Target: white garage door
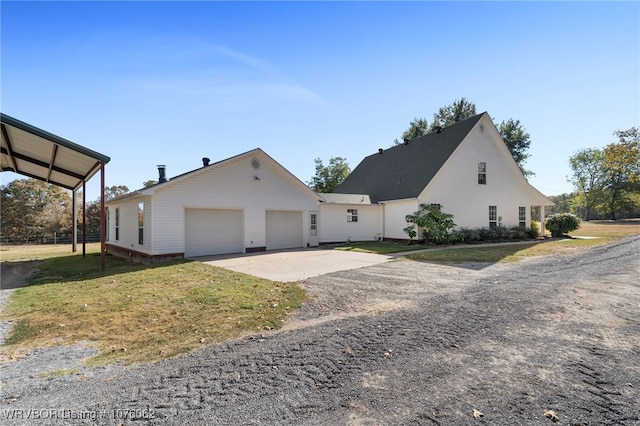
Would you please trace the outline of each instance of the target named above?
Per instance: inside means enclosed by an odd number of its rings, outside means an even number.
[[[243,243],[242,210],[234,210],[193,209],[185,209],[185,257],[203,256],[208,255],[234,253],[238,253],[243,251]]]
[[[303,246],[303,229],[302,212],[278,211],[266,211],[266,249],[270,250],[290,248],[298,248]]]

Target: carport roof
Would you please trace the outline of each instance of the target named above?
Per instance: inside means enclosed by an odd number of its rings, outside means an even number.
[[[111,158],[4,114],[0,113],[1,122],[0,171],[10,171],[51,183],[70,190],[75,190],[99,171],[102,163],[108,163]]]

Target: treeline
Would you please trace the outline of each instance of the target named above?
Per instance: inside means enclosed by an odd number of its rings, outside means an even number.
[[[30,178],[15,180],[5,185],[0,186],[0,236],[2,244],[47,243],[70,243],[73,228],[72,207],[72,197],[70,192],[54,185],[46,183],[35,179]],[[87,241],[99,241],[100,229],[100,199],[87,203],[85,213]],[[106,200],[128,193],[129,189],[123,185],[104,188]],[[77,201],[78,235],[81,235],[83,227],[82,202]],[[80,192],[76,200],[83,200]]]
[[[572,175],[567,179],[574,185],[575,191],[572,193],[549,197],[555,204],[554,208],[555,212],[566,212],[575,214],[584,220],[605,219],[615,220],[636,217],[640,217],[640,131],[635,127],[628,130],[614,132],[619,142],[609,144],[602,149],[590,148],[582,149],[569,158]]]

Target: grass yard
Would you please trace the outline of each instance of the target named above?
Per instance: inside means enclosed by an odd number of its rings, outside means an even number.
[[[424,249],[426,247],[419,245],[409,245],[403,242],[383,241],[367,241],[363,242],[358,242],[347,244],[339,245],[334,248],[337,250],[351,251],[362,252],[384,254],[394,253]]]
[[[581,222],[581,228],[569,234],[575,239],[556,239],[527,243],[507,245],[484,245],[478,248],[471,245],[463,245],[446,248],[439,248],[409,255],[407,257],[414,260],[438,262],[448,262],[452,263],[461,262],[515,262],[525,257],[549,255],[606,244],[632,234],[640,233],[640,218],[622,221],[599,221]],[[593,237],[591,238],[579,238],[581,237]]]
[[[540,241],[524,242],[512,245],[484,245],[480,247],[472,245],[439,246],[409,245],[407,243],[384,241],[359,242],[338,246],[334,249],[384,254],[420,250],[427,250],[417,253],[408,254],[407,257],[411,259],[438,262],[496,262],[500,261],[509,262],[518,261],[524,257],[548,255],[564,251],[606,244],[630,234],[640,233],[640,218],[620,221],[599,221],[581,222],[581,228],[569,234],[576,239],[563,239]]]
[[[107,256],[107,271],[100,271],[100,253],[90,253],[83,259],[81,254],[69,254],[56,257],[41,253],[43,246],[35,246],[32,254],[22,246],[16,257],[7,256],[16,259],[34,258],[43,259],[29,286],[15,290],[10,301],[0,315],[0,319],[17,321],[3,349],[5,356],[22,349],[87,341],[95,343],[101,352],[87,361],[91,366],[120,361],[126,364],[161,360],[194,350],[209,344],[280,327],[287,315],[297,309],[305,298],[305,292],[296,284],[274,282],[190,261],[175,261],[152,266],[133,264],[126,260],[111,256]]]
[[[32,244],[30,245],[4,245],[0,246],[0,261],[17,261],[41,259],[46,259],[54,257],[62,256],[71,254],[72,250],[71,244],[61,245],[43,245]],[[86,253],[99,253],[100,247],[100,243],[88,243],[86,246]],[[77,247],[78,253],[82,254],[82,245],[78,243]]]

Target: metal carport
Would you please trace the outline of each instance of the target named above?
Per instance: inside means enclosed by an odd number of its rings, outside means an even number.
[[[50,183],[72,191],[72,206],[74,218],[73,223],[73,240],[72,251],[76,251],[77,238],[76,201],[76,192],[81,186],[83,190],[83,217],[86,207],[86,182],[99,172],[101,177],[100,193],[101,205],[100,231],[101,249],[101,268],[105,270],[106,260],[105,227],[106,223],[105,210],[105,165],[110,161],[109,157],[91,150],[2,113],[0,113],[1,140],[0,153],[0,172],[9,171]],[[83,228],[83,257],[86,251],[86,233]]]

